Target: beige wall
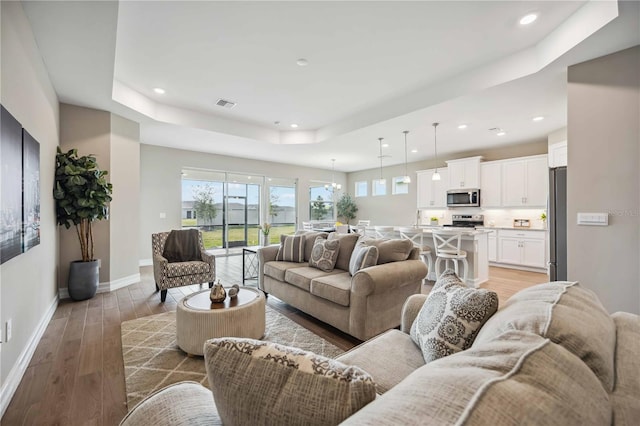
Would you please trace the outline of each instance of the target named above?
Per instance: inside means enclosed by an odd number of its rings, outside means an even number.
[[[37,333],[39,326],[46,326],[47,314],[57,301],[56,268],[58,260],[58,232],[52,194],[56,148],[58,144],[58,101],[39,53],[29,25],[20,3],[2,1],[1,6],[1,102],[5,107],[40,144],[41,243],[27,252],[8,261],[0,267],[0,315],[3,340],[6,321],[11,317],[13,326],[12,340],[2,343],[0,363],[0,382],[2,386],[2,409],[13,391],[11,380],[19,380],[19,364],[30,361],[25,356]]]
[[[277,178],[298,179],[298,191],[297,196],[298,222],[309,219],[309,186],[318,182],[331,182],[331,171],[279,163],[254,160],[146,145],[141,145],[140,215],[139,254],[141,260],[151,260],[151,233],[181,228],[181,170],[186,167],[232,172]],[[344,186],[346,182],[346,174],[335,171],[335,180]],[[166,219],[160,219],[160,213],[166,213]]]
[[[568,139],[570,143],[568,154],[568,279],[580,281],[582,285],[595,291],[610,312],[625,311],[640,313],[640,81],[640,46],[570,67],[568,75]],[[609,212],[609,227],[582,226],[576,225],[577,212]]]
[[[139,273],[137,237],[139,231],[140,201],[140,161],[139,124],[111,113],[110,180],[114,187],[113,199],[110,205],[110,281],[113,282]]]
[[[407,167],[409,175],[412,179],[408,194],[396,195],[391,195],[391,178],[404,175],[404,165],[383,167],[383,177],[387,179],[387,196],[371,196],[371,180],[380,178],[380,169],[375,169],[348,173],[348,192],[353,196],[355,192],[355,182],[366,180],[369,186],[369,196],[354,198],[358,208],[357,219],[372,220],[371,225],[411,225],[416,223],[417,206],[416,171],[434,168],[436,163],[432,160],[409,163]],[[489,161],[547,153],[547,140],[541,140],[524,144],[481,150],[464,152],[439,158],[438,167],[446,167],[445,161],[453,159],[471,157],[481,155],[484,161]]]
[[[111,154],[110,150],[111,114],[107,112],[66,104],[60,104],[60,140],[61,150],[66,151],[76,147],[79,155],[95,154],[99,167],[103,170],[110,171]],[[81,259],[80,244],[74,227],[67,229],[60,227],[60,251],[59,286],[63,288],[67,287],[68,275],[70,262]],[[101,260],[100,275],[100,282],[108,282],[110,278],[110,247],[109,243],[110,221],[104,220],[93,223],[95,258]]]

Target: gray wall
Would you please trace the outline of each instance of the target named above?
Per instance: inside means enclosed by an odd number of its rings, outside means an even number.
[[[391,178],[404,175],[404,164],[395,166],[383,167],[383,177],[387,179],[387,196],[371,196],[371,180],[380,178],[380,169],[373,169],[349,173],[347,188],[350,195],[354,196],[355,192],[354,186],[356,181],[368,181],[368,196],[354,198],[358,209],[356,221],[361,219],[370,220],[372,225],[412,225],[416,223],[417,205],[416,171],[434,168],[435,164],[434,159],[407,164],[408,175],[412,178],[408,194],[392,195]],[[439,158],[438,167],[445,167],[447,160],[483,155],[483,161],[489,161],[547,153],[547,140],[541,140],[522,144],[478,151],[471,151],[454,154]]]
[[[280,178],[298,179],[297,192],[298,222],[308,220],[309,212],[309,186],[331,181],[331,171],[279,163],[254,160],[175,149],[143,144],[141,148],[140,173],[140,204],[139,259],[144,260],[151,260],[151,233],[181,228],[181,169],[186,168],[197,168]],[[346,178],[345,173],[335,172],[335,181],[345,186]],[[165,214],[167,218],[160,218],[161,213]]]
[[[39,53],[29,24],[19,2],[3,2],[1,4],[1,102],[40,144],[41,243],[27,252],[12,259],[0,266],[0,314],[2,334],[4,340],[4,324],[11,317],[13,325],[12,341],[2,343],[0,375],[3,402],[10,396],[6,381],[11,371],[11,378],[16,379],[17,364],[20,360],[29,362],[23,358],[38,329],[50,308],[55,306],[57,296],[56,277],[56,266],[58,262],[58,234],[52,194],[56,148],[58,144],[58,101]]]
[[[610,312],[621,311],[640,313],[640,123],[640,47],[636,47],[570,67],[568,77],[568,279],[580,281],[582,285],[595,291]],[[577,212],[609,212],[609,227],[576,226]]]

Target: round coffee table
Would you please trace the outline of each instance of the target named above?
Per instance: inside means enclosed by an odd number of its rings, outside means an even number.
[[[176,311],[176,333],[178,346],[189,355],[203,355],[203,347],[206,340],[218,337],[244,337],[258,339],[264,337],[265,327],[265,297],[261,290],[241,286],[237,297],[232,299],[227,297],[224,302],[212,303],[209,298],[210,290],[204,290],[185,297],[178,303]]]

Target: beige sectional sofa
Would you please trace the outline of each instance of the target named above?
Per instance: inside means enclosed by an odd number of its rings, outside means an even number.
[[[258,249],[259,265],[259,288],[296,308],[361,340],[366,340],[382,332],[399,326],[402,306],[407,297],[420,292],[421,284],[427,273],[426,264],[420,260],[419,252],[409,240],[367,240],[367,245],[375,245],[379,251],[377,265],[362,269],[352,276],[349,271],[349,264],[352,253],[359,238],[359,234],[346,234],[309,232],[304,234],[304,263],[275,261],[279,246],[269,246]],[[315,239],[319,236],[341,240],[335,269],[327,273],[308,265]]]
[[[409,337],[409,329],[426,298],[423,294],[411,296],[403,307],[401,329],[388,331],[340,356],[337,361],[360,367],[374,378],[379,396],[343,422],[347,425],[521,425],[534,424],[557,425],[636,425],[640,415],[640,317],[627,313],[608,314],[594,294],[575,283],[556,282],[535,286],[517,293],[484,325],[470,348],[425,365],[420,350]],[[211,393],[199,384],[184,382],[164,389],[139,404],[123,421],[123,425],[189,425],[222,424]],[[261,424],[269,424],[269,418],[264,418]],[[216,365],[208,365],[210,373]]]

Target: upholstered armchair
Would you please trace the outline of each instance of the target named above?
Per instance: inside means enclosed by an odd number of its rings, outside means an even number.
[[[208,283],[210,288],[212,287],[216,276],[215,256],[207,253],[204,247],[201,231],[199,232],[198,239],[202,260],[200,261],[176,262],[170,263],[163,255],[165,243],[170,232],[152,233],[152,244],[154,275],[156,286],[156,291],[161,291],[161,302],[165,302],[167,291],[170,288],[196,284]]]

